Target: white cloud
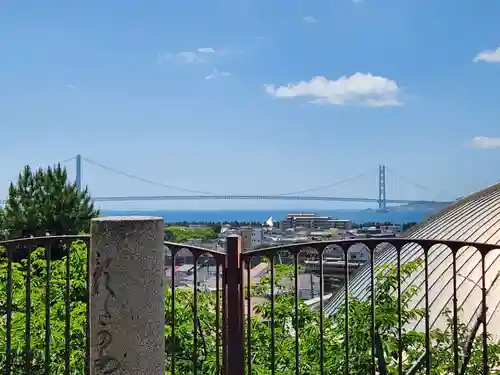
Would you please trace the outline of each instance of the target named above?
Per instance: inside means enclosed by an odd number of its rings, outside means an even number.
[[[310,15],[308,16],[306,16],[302,18],[303,21],[309,23],[316,23],[319,21],[316,18]]]
[[[229,72],[218,72],[217,68],[216,70],[215,68],[212,73],[204,78],[207,80],[210,80],[215,78],[219,76],[227,77],[233,75]]]
[[[487,149],[500,148],[500,138],[492,138],[484,136],[475,136],[470,143],[471,148]]]
[[[402,105],[400,98],[401,94],[401,89],[395,81],[387,78],[370,74],[356,73],[350,76],[344,76],[334,80],[330,80],[323,76],[318,76],[313,78],[309,81],[303,81],[276,87],[275,85],[265,85],[266,92],[276,97],[281,98],[306,97],[311,98],[311,102],[336,105],[356,104],[360,104],[372,107],[378,107],[397,106]]]
[[[351,1],[355,4],[360,4],[364,2],[363,0],[353,0]]]
[[[204,48],[199,48],[198,47],[197,52],[204,53],[214,53],[216,52],[215,49],[214,49],[210,47],[202,47]]]
[[[475,56],[474,61],[474,62],[478,62],[483,61],[481,62],[496,63],[500,63],[500,47],[496,48],[498,49],[492,50],[486,50],[479,53]]]
[[[210,55],[214,55],[219,53],[214,48],[208,47],[198,48],[196,51],[185,51],[172,54],[173,53],[160,53],[158,56],[158,62],[161,63],[165,62],[172,61],[184,64],[189,64],[202,63],[207,61]]]

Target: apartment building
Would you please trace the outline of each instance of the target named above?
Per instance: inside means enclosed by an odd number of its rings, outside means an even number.
[[[302,228],[314,230],[315,229],[327,229],[334,228],[338,229],[347,230],[352,227],[352,223],[348,220],[335,220],[330,217],[326,216],[320,216],[316,214],[312,213],[293,213],[288,215],[282,222],[281,228],[284,230],[291,229]]]

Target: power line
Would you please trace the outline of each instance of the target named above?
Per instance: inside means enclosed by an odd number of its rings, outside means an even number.
[[[195,190],[183,188],[177,186],[165,184],[157,182],[138,176],[134,175],[124,172],[118,170],[104,165],[84,157],[82,159],[91,164],[101,168],[107,171],[123,176],[143,182],[149,184],[153,185],[167,188],[171,189],[195,194],[214,195],[213,193]]]
[[[322,190],[340,185],[357,179],[365,176],[371,173],[372,172],[368,172],[360,174],[359,174],[340,181],[335,182],[327,185],[318,186],[318,187],[301,190],[295,191],[279,194],[277,194],[281,196],[286,195],[297,195],[315,191],[320,190]]]

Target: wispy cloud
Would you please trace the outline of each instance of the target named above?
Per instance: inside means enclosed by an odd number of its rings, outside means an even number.
[[[355,4],[360,4],[364,2],[364,0],[353,0],[351,1]]]
[[[202,53],[216,53],[215,49],[214,49],[210,47],[202,47],[204,48],[199,48],[198,47],[197,52]]]
[[[212,56],[217,55],[223,53],[218,51],[211,47],[204,47],[196,49],[195,51],[184,51],[176,53],[159,53],[157,59],[159,63],[171,62],[175,62],[184,64],[188,64],[203,63],[208,61]]]
[[[207,80],[210,80],[220,76],[223,77],[227,77],[233,75],[229,72],[220,72],[216,69],[214,69],[212,73],[204,78]]]
[[[469,144],[469,146],[473,148],[484,149],[489,149],[500,148],[500,138],[495,138],[483,136],[477,136],[473,138]]]
[[[473,61],[477,62],[500,63],[500,47],[499,47],[494,50],[486,50],[481,52],[476,55]]]
[[[308,16],[306,16],[302,17],[302,20],[307,23],[316,23],[319,21],[316,18],[310,15]]]
[[[71,84],[67,84],[66,87],[69,90],[74,92],[78,90],[77,86]]]
[[[267,93],[278,98],[284,98],[307,97],[313,103],[337,105],[359,104],[371,107],[381,107],[398,106],[402,105],[401,98],[401,89],[395,81],[387,78],[370,74],[356,73],[350,76],[345,76],[332,80],[322,76],[313,77],[310,81],[303,81],[296,83],[291,83],[277,87],[274,85],[265,85],[265,89]]]

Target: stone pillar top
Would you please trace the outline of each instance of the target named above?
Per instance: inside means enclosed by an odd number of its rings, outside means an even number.
[[[92,221],[140,221],[161,220],[165,220],[161,217],[157,216],[102,216],[104,217],[100,217],[92,219]]]

